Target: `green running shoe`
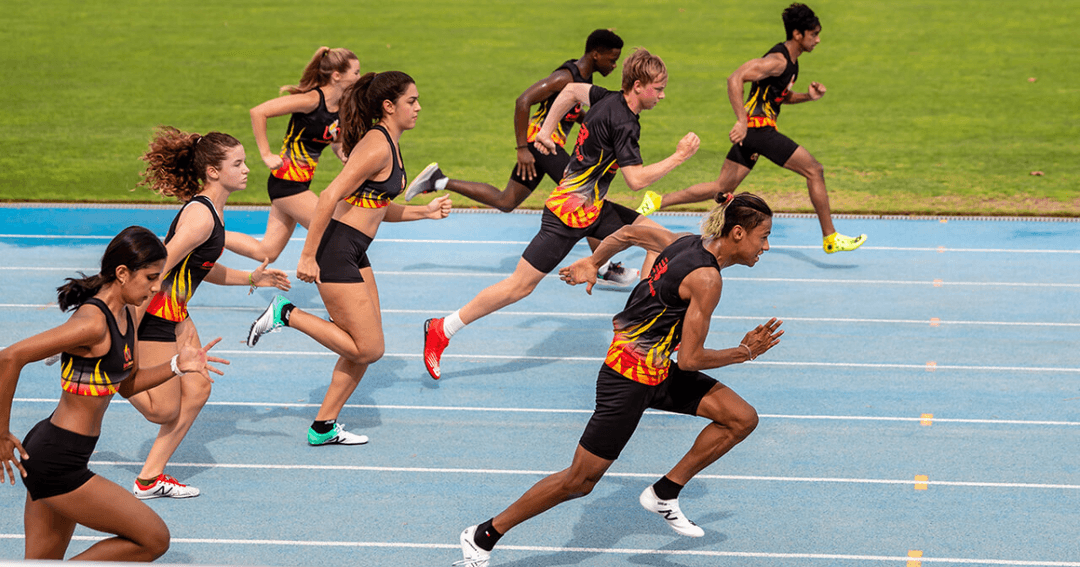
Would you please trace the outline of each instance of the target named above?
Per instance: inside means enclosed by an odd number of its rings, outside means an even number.
[[[643,201],[635,211],[642,215],[647,216],[659,209],[662,203],[662,196],[656,192],[650,191],[646,191]]]

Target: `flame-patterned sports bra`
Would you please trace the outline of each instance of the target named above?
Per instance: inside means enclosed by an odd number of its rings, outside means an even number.
[[[104,302],[96,298],[90,298],[84,304],[94,305],[105,314],[111,342],[110,350],[103,357],[86,358],[66,353],[61,354],[61,386],[65,392],[85,396],[108,396],[117,392],[121,383],[131,375],[134,368],[134,353],[136,333],[130,309],[125,307],[127,322],[127,332],[121,335],[115,318]]]

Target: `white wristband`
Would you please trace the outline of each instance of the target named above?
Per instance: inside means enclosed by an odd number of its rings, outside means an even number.
[[[185,373],[179,368],[177,361],[178,361],[178,354],[173,356],[170,360],[170,367],[175,376],[179,377]]]

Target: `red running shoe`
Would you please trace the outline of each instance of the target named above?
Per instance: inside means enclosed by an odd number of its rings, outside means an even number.
[[[448,345],[449,340],[445,335],[443,329],[444,318],[433,318],[425,321],[424,326],[424,363],[427,370],[433,379],[438,380],[441,376],[441,372],[440,365],[442,353]]]

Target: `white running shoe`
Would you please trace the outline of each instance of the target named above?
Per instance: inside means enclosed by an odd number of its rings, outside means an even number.
[[[437,163],[431,163],[410,183],[405,192],[404,199],[406,202],[420,194],[437,191],[435,182],[446,177],[439,168]]]
[[[651,484],[640,494],[639,503],[647,510],[662,516],[671,528],[681,535],[692,537],[700,537],[704,536],[704,530],[685,517],[681,511],[677,499],[667,500],[659,500]]]
[[[463,555],[463,559],[452,564],[455,567],[488,567],[489,564],[490,552],[482,549],[475,543],[474,538],[476,530],[478,526],[474,525],[465,529],[460,536],[460,541]]]
[[[153,484],[146,488],[141,487],[137,482],[134,483],[133,492],[134,496],[140,500],[159,498],[189,498],[198,496],[200,493],[199,489],[179,483],[174,477],[164,474],[160,474],[155,480]]]
[[[251,325],[246,343],[250,347],[254,347],[263,335],[280,331],[285,325],[281,315],[283,307],[292,303],[282,295],[276,295],[264,311]]]
[[[626,287],[634,285],[640,280],[640,270],[636,269],[623,267],[621,263],[615,262],[610,262],[598,270],[597,277],[597,284],[618,287]]]
[[[331,431],[322,434],[316,433],[313,429],[309,427],[307,437],[309,445],[318,446],[338,444],[345,445],[359,445],[366,444],[370,439],[365,435],[359,435],[346,431],[343,424],[335,423]]]

